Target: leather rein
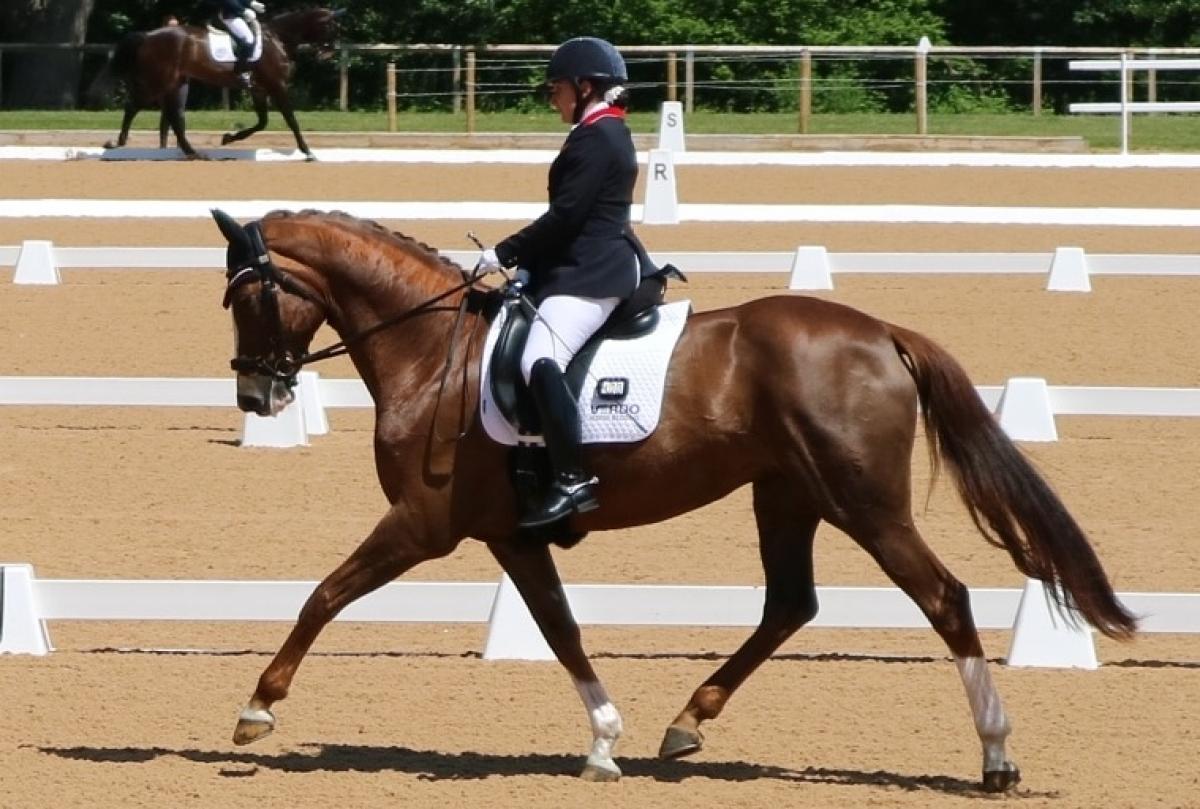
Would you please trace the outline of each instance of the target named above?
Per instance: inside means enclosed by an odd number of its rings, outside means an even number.
[[[327,313],[329,304],[318,294],[290,275],[281,271],[270,258],[259,222],[253,222],[245,226],[253,248],[253,256],[248,264],[227,270],[227,284],[222,304],[227,310],[231,305],[234,292],[243,285],[257,281],[262,285],[259,294],[260,309],[267,321],[269,353],[256,356],[238,355],[230,361],[231,370],[241,373],[252,373],[270,377],[293,388],[297,383],[297,375],[304,366],[348,353],[351,347],[372,335],[429,311],[437,304],[457,293],[472,286],[478,279],[477,270],[469,274],[463,270],[464,281],[410,309],[367,327],[327,347],[297,356],[285,348],[278,295],[280,290],[308,301]],[[448,351],[445,373],[449,370],[462,319],[468,304],[469,295],[462,295]]]

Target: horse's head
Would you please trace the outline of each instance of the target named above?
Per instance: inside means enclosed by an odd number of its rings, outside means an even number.
[[[300,280],[302,267],[284,271],[273,262],[258,221],[243,227],[222,211],[214,209],[212,214],[227,242],[227,284],[223,304],[232,314],[235,331],[235,356],[230,365],[237,373],[237,405],[242,410],[263,416],[276,415],[294,400],[294,388],[311,340],[328,313],[325,294],[307,274]]]

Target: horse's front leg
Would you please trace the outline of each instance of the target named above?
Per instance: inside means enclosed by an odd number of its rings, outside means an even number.
[[[305,154],[308,161],[315,161],[316,157],[309,148],[302,134],[297,120],[285,90],[282,89],[272,95],[274,102],[293,134],[299,149]]]
[[[572,615],[548,546],[513,542],[489,543],[488,547],[520,592],[533,618],[559,661],[570,673],[587,711],[593,734],[593,743],[580,778],[592,781],[617,781],[622,773],[611,755],[623,730],[621,716],[611,701],[582,648],[579,629]]]
[[[321,631],[345,607],[359,598],[387,583],[420,562],[446,555],[458,544],[458,540],[425,531],[414,525],[407,513],[393,507],[361,545],[340,565],[317,586],[302,608],[296,624],[275,656],[261,675],[254,693],[240,715],[233,737],[235,744],[247,744],[272,733],[276,721],[271,706],[286,697],[297,669]]]
[[[266,126],[268,119],[267,99],[258,91],[253,91],[252,96],[253,104],[257,119],[255,124],[251,126],[232,133],[223,133],[220,144],[227,145],[233,142],[242,140],[262,130]]]

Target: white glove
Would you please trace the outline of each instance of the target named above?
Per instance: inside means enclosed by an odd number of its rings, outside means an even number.
[[[266,9],[262,3],[257,0],[252,0],[249,4],[250,9],[254,11],[259,14],[265,13]]]
[[[254,10],[250,8],[246,8],[242,14],[242,18],[248,22],[252,23],[256,20],[257,16]]]
[[[499,271],[504,268],[493,248],[487,248],[482,250],[476,266],[476,274],[480,276]]]

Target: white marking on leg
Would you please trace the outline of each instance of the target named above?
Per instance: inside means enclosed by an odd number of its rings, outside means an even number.
[[[955,661],[962,679],[983,750],[983,771],[988,772],[1011,769],[1012,765],[1007,760],[1005,748],[1006,739],[1011,732],[1011,726],[1003,708],[1002,702],[993,682],[985,659],[981,657],[970,657],[960,658],[956,656]]]
[[[239,721],[244,722],[257,723],[273,725],[275,720],[274,715],[268,710],[260,708],[254,708],[247,705],[241,712],[239,716]]]
[[[598,681],[575,681],[576,688],[587,709],[593,735],[593,745],[587,760],[588,765],[620,775],[620,770],[612,758],[613,750],[623,730],[622,720],[619,713],[610,700],[602,684]]]

